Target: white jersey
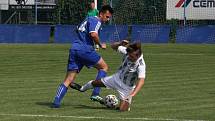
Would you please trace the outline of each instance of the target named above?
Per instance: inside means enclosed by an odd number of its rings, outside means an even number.
[[[116,90],[118,92],[119,96],[120,99],[126,101],[131,104],[132,98],[130,95],[131,93],[134,89],[136,85],[138,78],[145,78],[145,63],[142,55],[138,58],[136,62],[131,62],[128,58],[126,47],[122,46],[119,46],[117,51],[123,54],[124,54],[124,58],[122,64],[116,73],[110,76],[102,78],[101,80],[106,87],[109,88]]]
[[[138,58],[136,62],[133,62],[128,59],[127,50],[126,52],[126,47],[122,46],[119,46],[118,48],[118,52],[119,52],[125,55],[123,60],[122,64],[118,70],[117,73],[118,74],[121,81],[123,81],[123,83],[130,87],[132,87],[136,85],[136,80],[137,82],[138,78],[145,78],[145,69],[146,67],[145,62],[143,58],[143,55],[142,55]]]

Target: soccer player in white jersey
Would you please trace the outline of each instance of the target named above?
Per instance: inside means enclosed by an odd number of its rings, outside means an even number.
[[[117,91],[119,95],[120,101],[119,110],[122,111],[126,111],[130,110],[130,106],[132,99],[140,90],[144,84],[145,76],[145,70],[146,66],[145,63],[141,49],[141,43],[136,43],[130,44],[126,47],[127,46],[122,46],[123,42],[121,43],[116,43],[112,44],[112,48],[116,50],[120,53],[124,55],[122,64],[121,65],[116,73],[110,76],[106,77],[105,77],[99,80],[92,80],[87,83],[83,86],[77,85],[79,84],[74,84],[74,89],[76,89],[82,92],[87,91],[85,90],[91,89],[95,87],[104,87],[113,89]]]

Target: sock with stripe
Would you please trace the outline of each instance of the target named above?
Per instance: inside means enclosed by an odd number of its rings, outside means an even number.
[[[96,80],[100,80],[102,78],[106,76],[106,72],[103,70],[99,70],[97,75]],[[96,96],[99,95],[99,94],[101,90],[101,88],[99,87],[95,87],[92,93],[92,96]]]
[[[58,88],[56,94],[56,95],[53,102],[53,106],[56,108],[60,107],[61,100],[62,100],[66,93],[68,88],[62,83]]]

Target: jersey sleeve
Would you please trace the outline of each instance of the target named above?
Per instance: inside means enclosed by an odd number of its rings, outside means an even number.
[[[89,17],[88,24],[89,29],[89,33],[96,32],[97,34],[101,26],[101,22],[99,20],[92,18],[94,17]]]
[[[145,63],[143,59],[140,59],[139,61],[138,74],[138,78],[145,78],[146,77],[146,73],[145,75],[146,71],[146,68]]]
[[[126,48],[127,50],[127,48],[123,46],[119,46],[118,48],[118,52],[122,54],[127,54]]]

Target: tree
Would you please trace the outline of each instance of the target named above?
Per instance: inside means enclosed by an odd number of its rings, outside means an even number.
[[[57,4],[57,8],[55,14],[55,21],[56,23],[67,24],[77,24],[79,23],[85,18],[87,5],[86,2],[89,0],[59,0]]]
[[[160,22],[165,22],[166,6],[166,0],[119,0],[119,2],[115,6],[114,11],[115,9],[115,22],[119,24],[152,24]]]
[[[115,22],[119,24],[130,24],[137,23],[141,20],[143,19],[144,15],[144,8],[145,8],[144,4],[144,0],[119,0],[118,5],[116,5],[115,9],[114,7],[115,13]]]

